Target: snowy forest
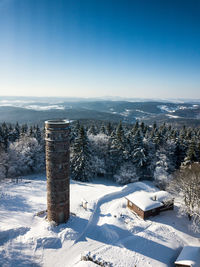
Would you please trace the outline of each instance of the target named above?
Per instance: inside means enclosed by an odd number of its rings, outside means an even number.
[[[125,184],[142,180],[151,180],[161,189],[166,189],[184,197],[184,212],[194,219],[195,223],[194,225],[199,226],[200,218],[200,211],[199,213],[200,202],[200,128],[190,128],[184,127],[177,129],[165,124],[159,126],[155,123],[151,126],[146,125],[138,122],[132,125],[119,123],[120,124],[101,122],[83,122],[75,121],[71,123],[70,146],[70,154],[71,178],[82,182],[89,181],[95,177],[104,177],[115,181],[120,184]],[[0,179],[18,177],[36,172],[40,173],[45,171],[45,152],[44,129],[37,125],[33,126],[21,125],[17,123],[14,125],[4,123],[0,125]]]
[[[114,124],[101,122],[96,124],[90,123],[85,126],[78,121],[71,124],[70,148],[71,153],[71,177],[76,180],[87,181],[96,176],[104,176],[115,180],[117,183],[124,184],[140,180],[154,180],[160,187],[164,186],[167,181],[174,172],[180,168],[194,162],[200,162],[200,128],[188,128],[176,129],[169,125],[165,125],[157,126],[155,122],[153,126],[148,126],[143,123],[137,122],[133,125],[119,123],[118,125]],[[4,123],[0,125],[0,177],[14,177],[35,172],[42,172],[45,168],[45,153],[44,130],[37,125],[33,126],[21,125],[17,123],[14,125]]]

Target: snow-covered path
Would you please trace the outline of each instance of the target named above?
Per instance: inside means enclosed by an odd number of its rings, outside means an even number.
[[[101,206],[105,203],[109,205],[109,202],[122,198],[128,195],[129,194],[141,189],[145,187],[145,185],[140,183],[140,186],[135,186],[133,187],[129,186],[124,187],[121,191],[117,192],[110,193],[103,196],[98,200],[95,206],[95,208],[91,216],[85,229],[75,241],[75,243],[82,241],[85,241],[87,237],[93,236],[96,240],[101,240],[102,232],[103,231],[109,232],[108,234],[107,232],[107,236],[110,236],[110,232],[114,232],[109,229],[109,231],[104,228],[105,229],[100,229],[98,226],[98,222],[100,218],[101,214]],[[118,240],[120,237],[116,232],[114,235],[114,236],[118,236]],[[116,240],[111,239],[114,243]]]

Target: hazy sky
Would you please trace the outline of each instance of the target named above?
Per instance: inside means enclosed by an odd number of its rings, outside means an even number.
[[[104,0],[0,0],[0,95],[51,96],[72,96],[83,97],[110,96],[157,98],[167,97],[200,98],[200,0],[195,0]]]

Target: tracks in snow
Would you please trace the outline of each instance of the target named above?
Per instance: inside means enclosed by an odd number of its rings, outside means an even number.
[[[74,242],[74,244],[79,243],[77,242],[85,241],[87,237],[91,237],[95,232],[96,231],[97,235],[99,231],[98,224],[97,226],[101,214],[101,210],[100,207],[104,204],[114,200],[117,199],[124,197],[129,194],[142,189],[140,186],[135,186],[130,188],[127,186],[125,186],[121,191],[117,192],[110,193],[103,196],[98,200],[95,206],[95,208],[89,220],[87,225],[84,230],[77,238]],[[116,236],[118,234],[113,231],[110,232],[114,232],[110,235]]]

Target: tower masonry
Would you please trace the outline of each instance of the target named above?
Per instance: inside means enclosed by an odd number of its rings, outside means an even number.
[[[69,122],[66,120],[49,120],[45,122],[45,130],[46,152],[46,165],[47,187],[47,219],[50,221],[54,221],[59,224],[67,221],[69,217],[70,211],[69,188],[69,133],[70,131],[69,126]]]

